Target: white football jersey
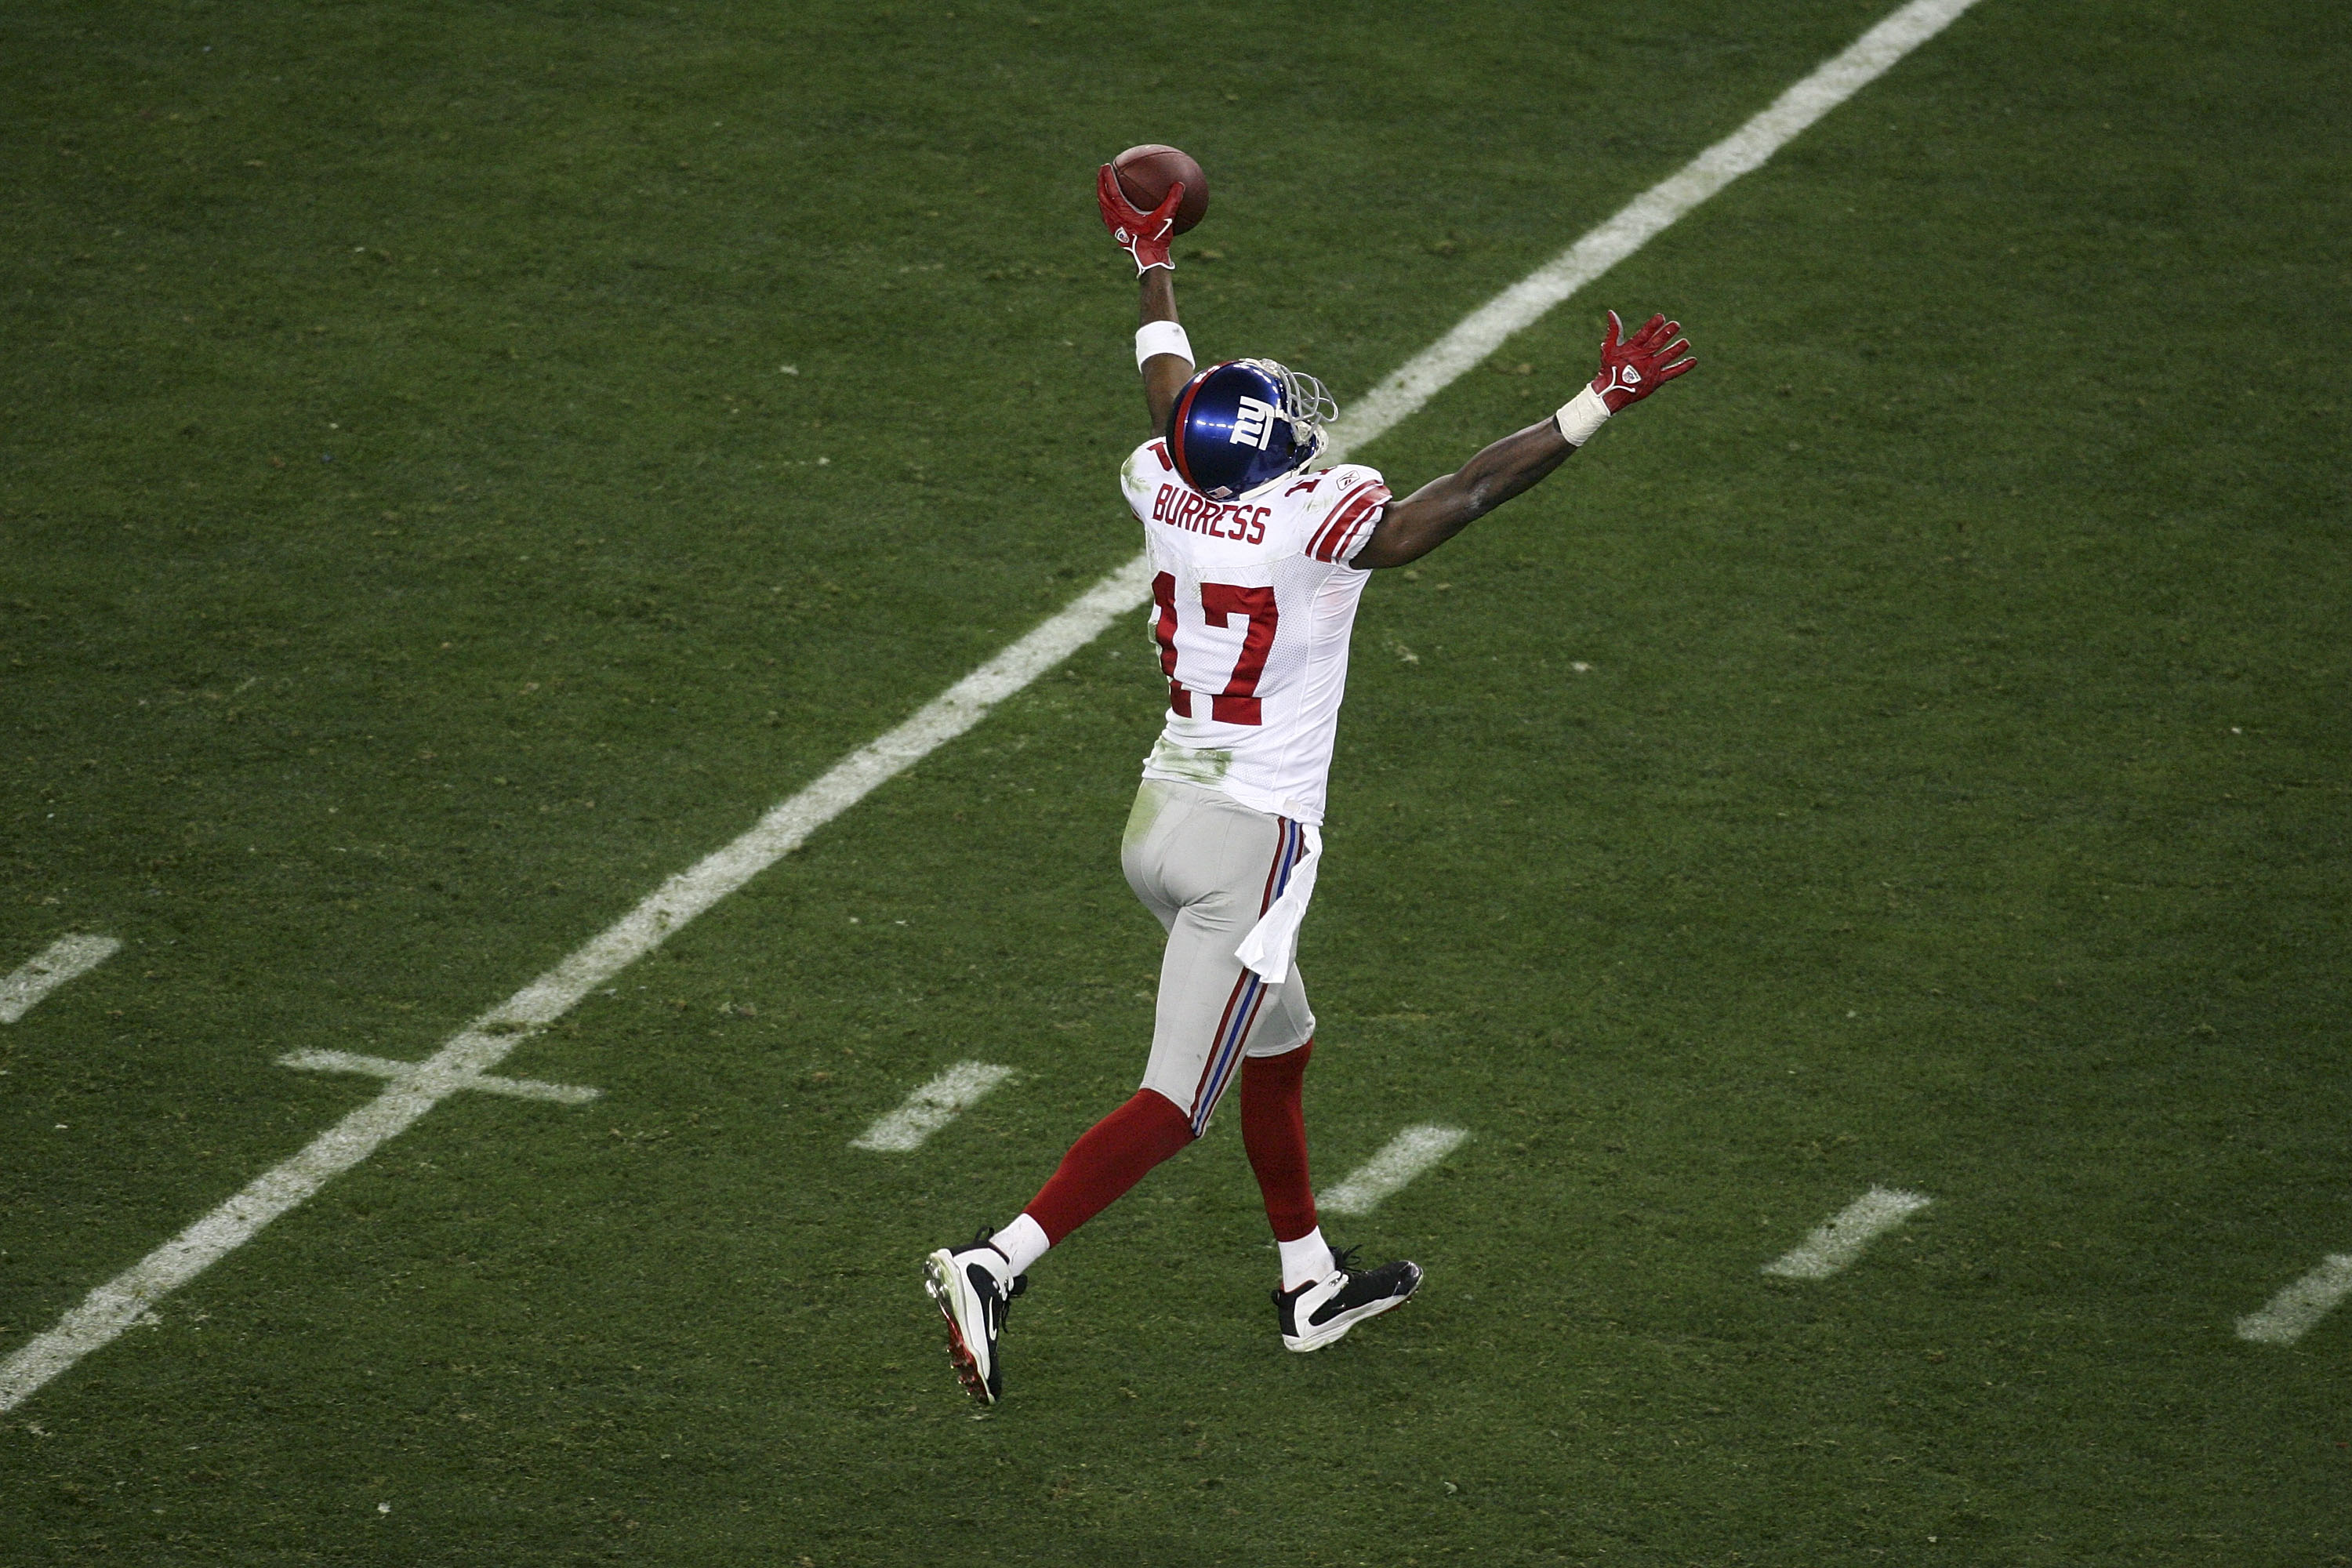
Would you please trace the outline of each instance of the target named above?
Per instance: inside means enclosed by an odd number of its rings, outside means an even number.
[[[1219,787],[1245,806],[1320,826],[1357,605],[1370,574],[1349,564],[1371,533],[1391,494],[1374,469],[1349,464],[1299,474],[1238,501],[1214,502],[1185,484],[1155,438],[1135,450],[1121,471],[1125,497],[1145,531],[1153,576],[1150,618],[1171,689],[1163,734],[1144,766],[1144,776]]]

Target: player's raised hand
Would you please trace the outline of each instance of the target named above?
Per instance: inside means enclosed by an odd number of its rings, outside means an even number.
[[[1590,384],[1612,414],[1651,395],[1657,387],[1696,367],[1696,358],[1687,356],[1688,343],[1677,337],[1681,324],[1657,313],[1628,338],[1624,336],[1617,313],[1611,310],[1601,352],[1601,368]]]
[[[1148,212],[1135,206],[1121,190],[1113,165],[1105,163],[1097,174],[1097,198],[1101,216],[1113,239],[1135,260],[1139,276],[1155,267],[1173,269],[1169,252],[1177,212],[1186,190],[1181,182],[1171,184],[1159,206]]]

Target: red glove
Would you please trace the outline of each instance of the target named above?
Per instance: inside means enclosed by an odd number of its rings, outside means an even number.
[[[1662,384],[1695,367],[1696,358],[1685,356],[1689,345],[1676,336],[1681,325],[1655,313],[1643,328],[1621,342],[1622,329],[1617,314],[1611,310],[1601,353],[1601,368],[1590,385],[1601,397],[1612,414],[1650,395]]]
[[[1171,184],[1160,205],[1148,213],[1134,206],[1120,187],[1112,165],[1106,163],[1097,174],[1097,199],[1102,219],[1114,239],[1136,262],[1139,276],[1154,267],[1173,268],[1169,252],[1175,214],[1186,189],[1181,182]]]

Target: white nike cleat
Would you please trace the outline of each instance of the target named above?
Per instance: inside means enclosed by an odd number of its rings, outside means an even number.
[[[992,1405],[1003,1397],[1003,1381],[998,1344],[1010,1300],[1026,1291],[1027,1277],[1012,1275],[1009,1262],[989,1242],[985,1230],[970,1246],[936,1250],[925,1261],[925,1287],[947,1323],[950,1360],[966,1391],[983,1405]]]
[[[1286,1349],[1301,1353],[1316,1351],[1344,1337],[1356,1323],[1401,1305],[1413,1294],[1423,1280],[1423,1271],[1415,1263],[1400,1260],[1360,1273],[1348,1267],[1354,1249],[1333,1250],[1333,1270],[1322,1279],[1291,1290],[1273,1293]]]

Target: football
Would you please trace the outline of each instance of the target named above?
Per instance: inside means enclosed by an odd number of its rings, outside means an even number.
[[[1193,157],[1176,148],[1161,144],[1145,144],[1128,149],[1113,160],[1113,168],[1123,195],[1139,208],[1148,212],[1159,206],[1172,184],[1181,182],[1185,190],[1174,217],[1173,233],[1183,234],[1192,228],[1205,215],[1209,199],[1206,175]]]

